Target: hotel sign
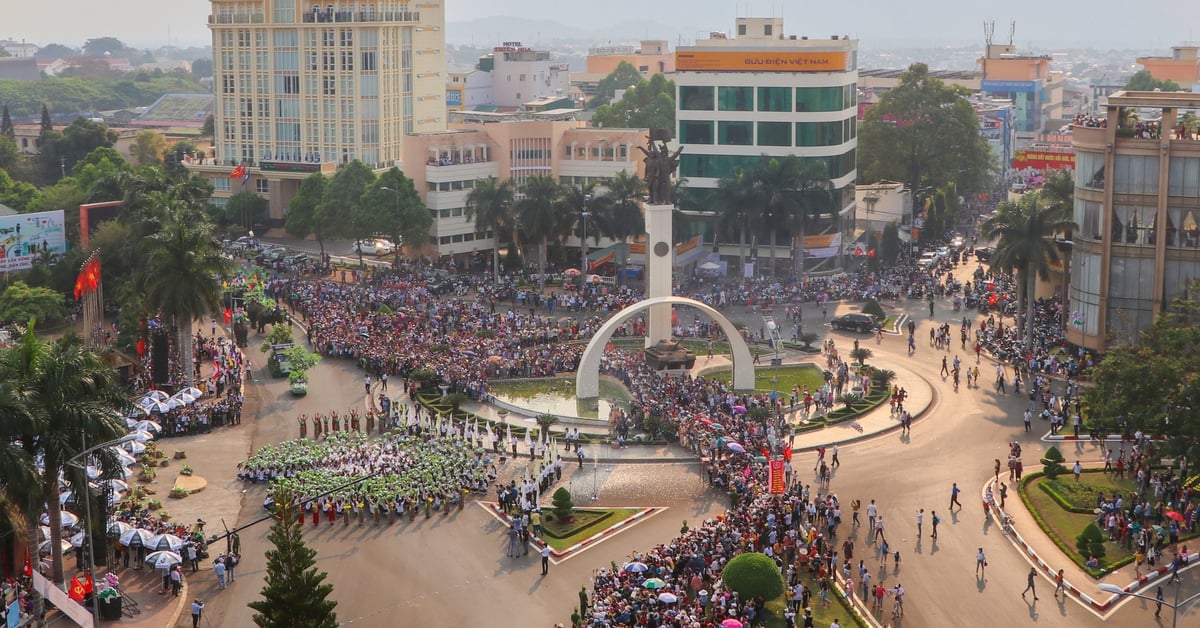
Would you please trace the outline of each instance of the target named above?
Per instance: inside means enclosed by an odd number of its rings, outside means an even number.
[[[264,161],[259,164],[260,171],[286,172],[301,173],[315,173],[321,171],[321,164],[309,162],[286,162]]]
[[[845,52],[795,51],[676,51],[676,71],[727,71],[750,72],[836,72],[845,71],[847,67],[847,56]]]

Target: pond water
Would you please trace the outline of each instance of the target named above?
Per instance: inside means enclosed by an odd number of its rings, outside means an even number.
[[[607,420],[614,405],[625,410],[629,409],[629,397],[622,386],[602,379],[600,383],[600,398],[580,400],[575,397],[575,380],[563,378],[546,378],[489,382],[489,388],[498,400],[537,413],[547,413],[563,416]]]

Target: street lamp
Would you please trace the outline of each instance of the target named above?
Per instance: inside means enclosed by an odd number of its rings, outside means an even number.
[[[1172,628],[1177,628],[1178,615],[1179,609],[1188,605],[1200,597],[1200,591],[1181,601],[1180,602],[1181,582],[1177,582],[1175,589],[1175,599],[1174,603],[1163,602],[1161,603],[1171,608],[1173,616],[1172,621]],[[1128,592],[1117,586],[1107,583],[1103,583],[1099,585],[1100,590],[1109,593],[1115,594],[1119,596],[1127,596],[1139,598],[1156,603],[1160,603],[1156,598],[1136,593]]]
[[[81,445],[86,448],[68,460],[66,465],[81,469],[84,474],[84,486],[87,493],[85,501],[85,527],[87,531],[87,538],[89,572],[94,583],[95,562],[94,557],[94,534],[92,516],[92,496],[86,473],[86,465],[77,464],[79,460],[97,450],[112,446],[116,446],[136,439],[136,434],[128,434],[118,439],[107,441],[89,448],[86,445],[86,434],[81,434]],[[93,594],[92,623],[94,628],[100,628],[100,622],[98,598]],[[107,511],[104,519],[107,521]]]
[[[592,199],[592,194],[583,194],[584,205],[581,213],[582,225],[581,252],[580,285],[581,289],[580,293],[582,296],[582,289],[586,283],[586,279],[589,268],[587,258],[587,223],[589,215],[588,206]]]

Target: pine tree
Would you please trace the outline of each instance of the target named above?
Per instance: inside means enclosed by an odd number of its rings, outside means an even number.
[[[53,123],[47,106],[44,102],[41,117],[41,133],[44,134],[53,130]]]
[[[275,548],[266,552],[268,561],[266,582],[262,591],[262,599],[247,604],[255,612],[252,618],[256,625],[262,628],[335,628],[339,625],[335,613],[336,601],[328,599],[333,589],[332,585],[323,582],[328,575],[315,567],[316,550],[308,547],[302,537],[302,524],[291,506],[281,506],[268,538]],[[280,499],[277,504],[287,504],[291,501]]]
[[[9,109],[7,103],[3,107],[2,115],[0,115],[0,135],[1,135],[10,139],[15,139],[15,130],[10,115]]]

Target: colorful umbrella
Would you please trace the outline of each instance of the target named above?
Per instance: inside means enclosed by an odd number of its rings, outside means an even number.
[[[738,620],[730,618],[725,620],[721,623],[721,628],[743,628],[743,623]]]
[[[634,561],[626,564],[623,568],[624,571],[632,573],[642,573],[648,570],[648,566],[641,562]]]
[[[667,584],[662,579],[656,578],[650,578],[645,581],[642,586],[647,589],[653,590],[658,589],[664,588]]]
[[[747,411],[746,407],[742,405],[735,405],[731,408],[734,414],[745,414]]]
[[[145,561],[146,565],[156,569],[162,567],[168,567],[182,563],[182,559],[179,553],[172,551],[167,551],[156,551],[147,555]]]
[[[1184,516],[1180,513],[1172,510],[1168,510],[1165,514],[1166,517],[1181,523],[1183,523],[1185,520]]]
[[[668,604],[672,604],[678,602],[678,597],[674,594],[668,592],[664,592],[659,594],[658,599],[662,602]]]
[[[569,268],[564,271],[564,274],[568,276],[573,278],[577,277],[582,274],[581,271],[575,268]]]
[[[730,450],[739,453],[745,453],[746,451],[744,447],[740,444],[736,442],[730,442],[725,445]]]

